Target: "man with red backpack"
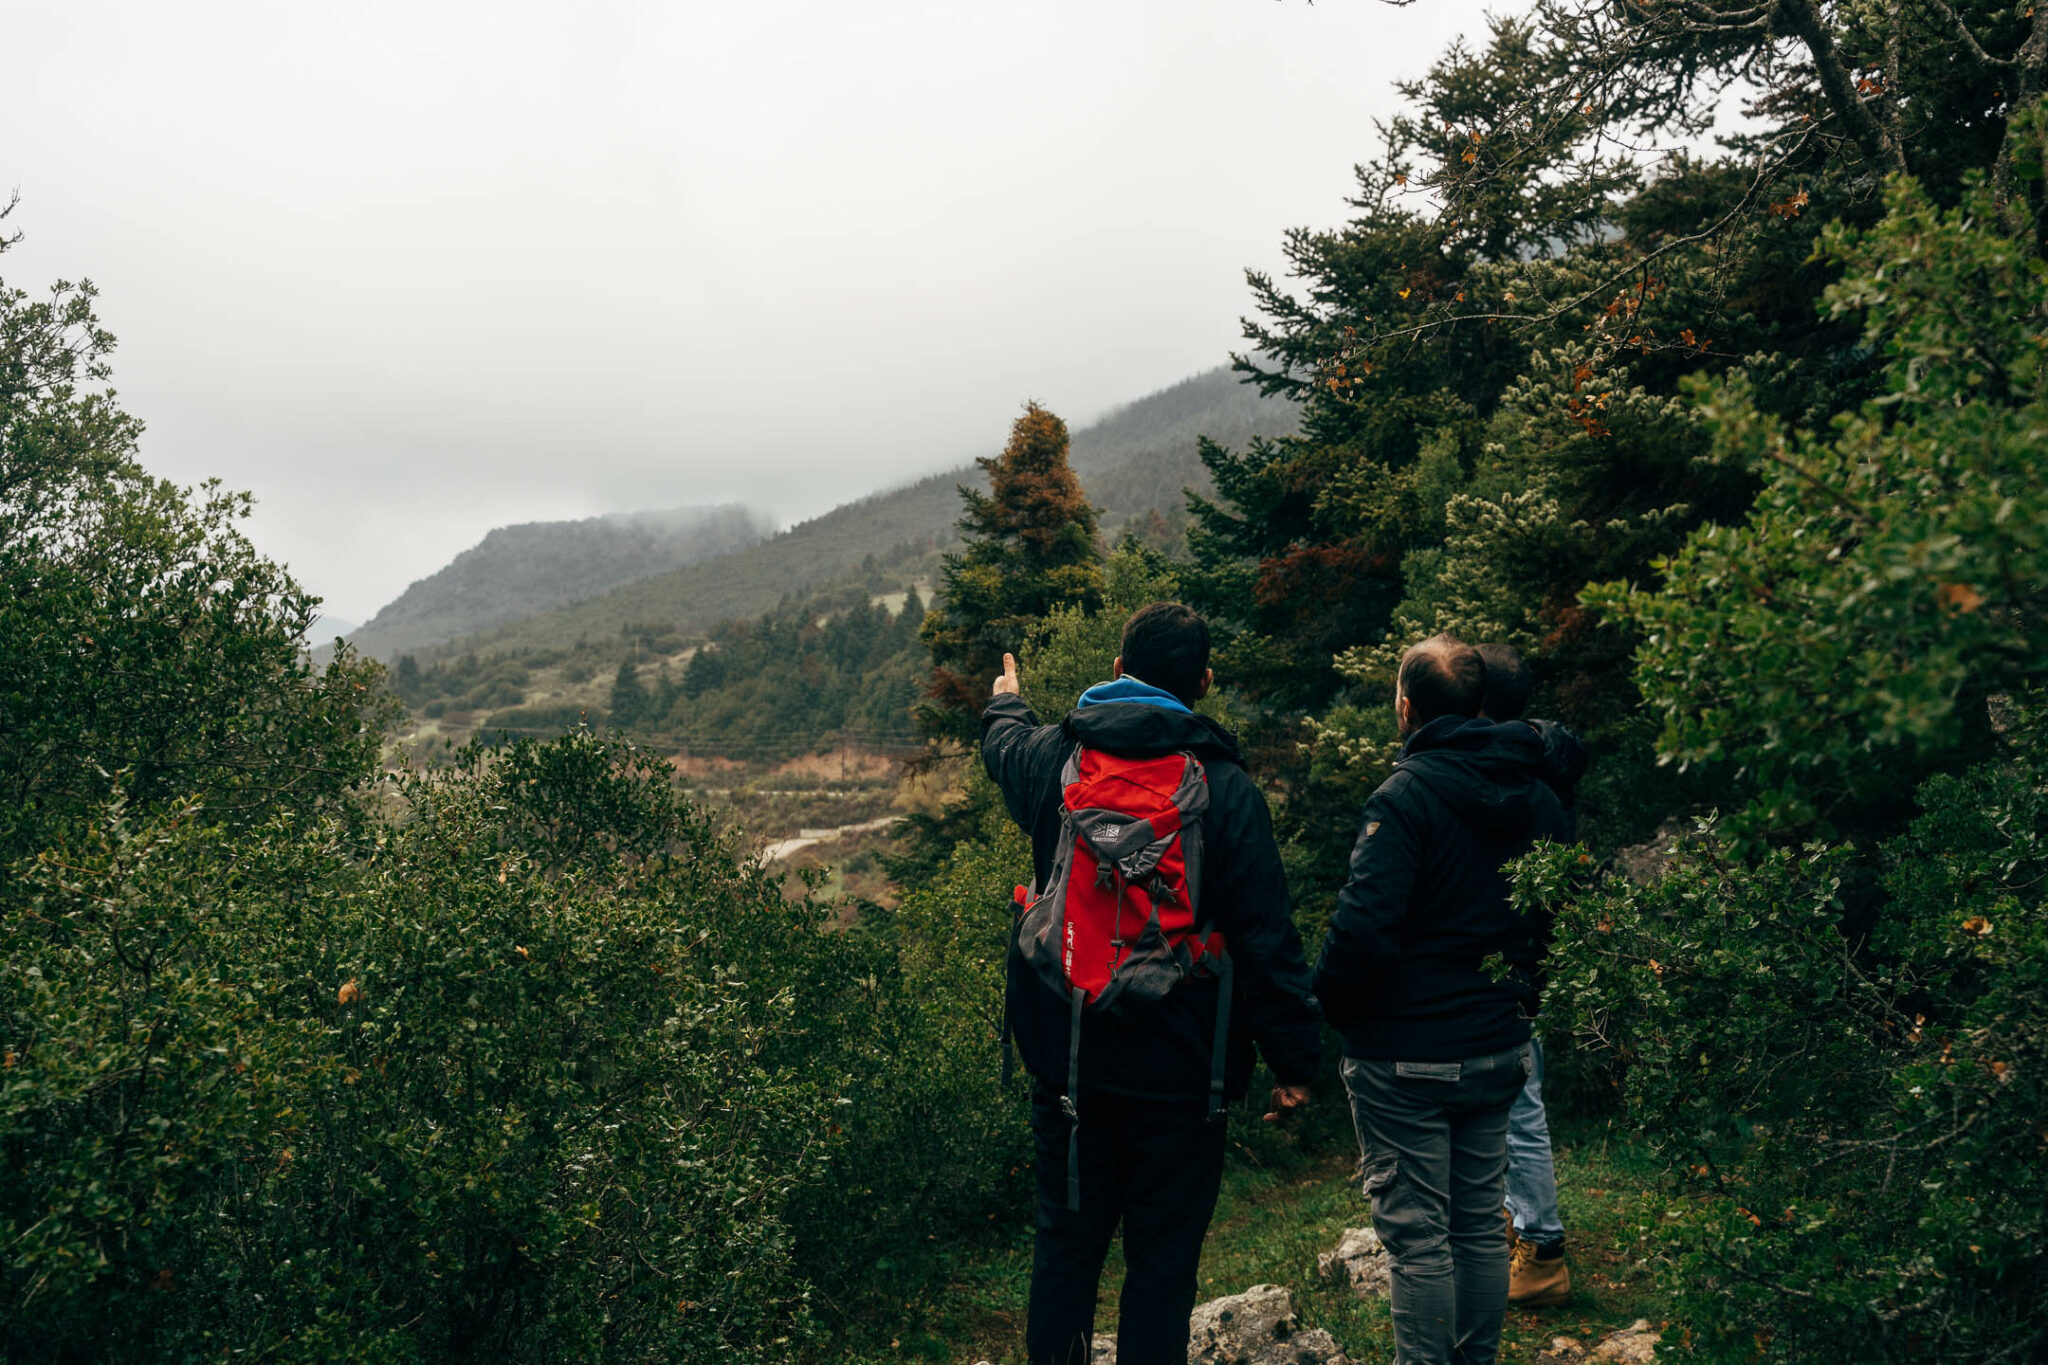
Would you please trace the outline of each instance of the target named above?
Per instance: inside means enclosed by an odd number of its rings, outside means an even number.
[[[1089,1357],[1099,1277],[1110,1240],[1121,1222],[1127,1270],[1119,1308],[1118,1360],[1126,1365],[1185,1362],[1200,1250],[1217,1198],[1225,1149],[1224,1106],[1248,1090],[1255,1042],[1277,1080],[1268,1121],[1304,1103],[1320,1053],[1319,1019],[1266,806],[1229,732],[1191,708],[1211,687],[1207,624],[1186,606],[1160,603],[1139,610],[1126,624],[1112,680],[1089,689],[1062,723],[1042,726],[1021,699],[1012,655],[983,714],[983,760],[1011,815],[1033,840],[1034,886],[1020,889],[1007,970],[1006,1027],[1032,1079],[1036,1235],[1025,1344],[1032,1364],[1085,1365]]]

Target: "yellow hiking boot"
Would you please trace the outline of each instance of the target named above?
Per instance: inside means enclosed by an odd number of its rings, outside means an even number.
[[[1543,1245],[1515,1236],[1510,1221],[1510,1276],[1508,1300],[1511,1306],[1534,1308],[1560,1306],[1570,1299],[1570,1277],[1562,1243]]]

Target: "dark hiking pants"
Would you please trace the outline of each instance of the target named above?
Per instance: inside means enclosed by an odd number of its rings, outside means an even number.
[[[1087,1365],[1100,1276],[1111,1238],[1122,1222],[1126,1274],[1120,1301],[1118,1343],[1119,1365],[1185,1365],[1201,1247],[1217,1201],[1225,1148],[1225,1124],[1208,1120],[1203,1103],[1167,1104],[1084,1090],[1079,1099],[1080,1212],[1068,1209],[1067,1162],[1071,1127],[1056,1095],[1033,1088],[1032,1125],[1035,1142],[1035,1239],[1026,1336],[1031,1365]]]
[[[1343,1064],[1376,1231],[1391,1256],[1391,1308],[1398,1365],[1495,1365],[1508,1292],[1508,1251],[1502,1215],[1509,1111],[1530,1072],[1531,1054],[1526,1044],[1504,1052],[1450,1062],[1398,1062],[1347,1058]]]

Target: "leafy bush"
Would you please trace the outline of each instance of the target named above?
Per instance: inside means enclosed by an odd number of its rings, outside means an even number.
[[[844,966],[808,900],[790,900],[673,794],[666,768],[616,744],[577,734],[392,780],[383,798],[394,818],[229,837],[185,806],[135,822],[117,805],[75,841],[36,859],[25,909],[0,923],[0,1036],[7,1050],[0,1092],[0,1236],[11,1251],[1,1275],[0,1351],[10,1360],[180,1359],[238,1353],[302,1360],[783,1358],[813,1327],[785,1211],[832,1159],[848,1076],[816,1065]]]
[[[2048,1229],[2048,1169],[2041,1161],[2048,1064],[2048,732],[2037,709],[2028,719],[2026,760],[1933,779],[1921,789],[1922,816],[1885,850],[1887,910],[1876,940],[1861,949],[1842,933],[1841,872],[1852,851],[1815,845],[1738,862],[1711,828],[1681,851],[1668,875],[1646,887],[1613,877],[1586,885],[1582,855],[1561,848],[1526,861],[1519,886],[1525,901],[1560,911],[1547,1005],[1553,1023],[1609,1062],[1630,1119],[1660,1142],[1676,1187],[1667,1222],[1667,1284],[1695,1355],[1708,1360],[1985,1361],[2026,1358],[2048,1340],[2048,1276],[2037,1250]]]

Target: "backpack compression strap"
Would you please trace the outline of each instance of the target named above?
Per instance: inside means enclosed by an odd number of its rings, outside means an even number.
[[[1070,998],[1070,1053],[1067,1089],[1061,1100],[1061,1106],[1070,1124],[1067,1160],[1068,1210],[1077,1214],[1080,1210],[1080,1183],[1078,1140],[1080,1122],[1076,1102],[1078,1091],[1078,1063],[1085,993],[1077,987],[1072,990]]]
[[[1233,959],[1227,951],[1222,952],[1216,1023],[1213,1041],[1208,1116],[1209,1122],[1220,1122],[1224,1116],[1224,1100],[1230,1015],[1232,1001],[1234,969]]]

